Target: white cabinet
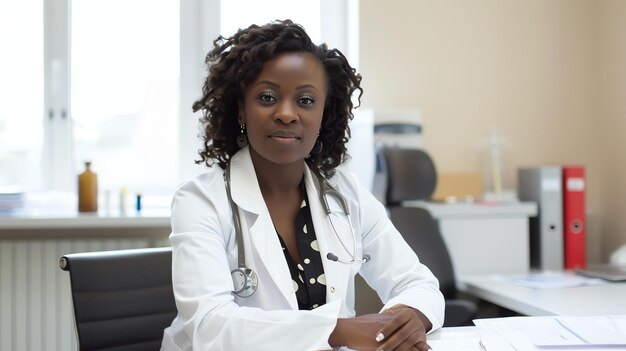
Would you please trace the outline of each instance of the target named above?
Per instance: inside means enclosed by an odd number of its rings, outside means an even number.
[[[408,207],[415,206],[427,209],[439,223],[439,227],[450,254],[457,279],[466,276],[484,274],[523,274],[529,272],[529,217],[537,216],[537,205],[532,202],[498,203],[467,203],[449,204],[418,201],[406,201],[402,205]]]

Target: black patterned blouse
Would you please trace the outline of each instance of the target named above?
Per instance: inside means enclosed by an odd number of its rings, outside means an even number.
[[[311,217],[306,191],[303,183],[303,199],[301,207],[296,216],[296,240],[302,262],[298,263],[291,256],[282,238],[278,235],[283,251],[289,267],[295,292],[300,310],[309,310],[314,309],[326,303],[326,281],[320,253],[316,236]]]

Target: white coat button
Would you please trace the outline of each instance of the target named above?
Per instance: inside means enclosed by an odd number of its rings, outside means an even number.
[[[334,293],[335,292],[335,288],[333,287],[331,287],[330,290],[331,293]]]

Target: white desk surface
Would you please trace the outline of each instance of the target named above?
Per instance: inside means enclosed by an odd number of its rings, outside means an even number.
[[[462,291],[522,314],[531,316],[554,315],[582,316],[616,314],[626,314],[626,282],[566,288],[538,289],[516,285],[512,283],[500,280],[491,275],[461,277],[456,286]],[[562,274],[574,274],[569,271]]]

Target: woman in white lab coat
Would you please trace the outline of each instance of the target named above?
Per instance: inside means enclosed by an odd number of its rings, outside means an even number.
[[[442,326],[444,302],[436,279],[417,257],[388,219],[384,208],[351,174],[335,169],[345,158],[349,119],[353,118],[351,96],[357,89],[361,94],[360,78],[339,51],[315,45],[301,27],[289,21],[279,21],[260,27],[254,26],[241,30],[230,38],[219,37],[206,61],[210,67],[201,98],[194,105],[194,109],[203,111],[204,143],[200,161],[211,167],[209,171],[180,186],[173,199],[172,212],[173,283],[178,315],[164,334],[163,350],[321,350],[341,346],[359,350],[429,350],[425,334]],[[358,272],[378,293],[385,305],[380,313],[354,317],[354,277]],[[235,269],[242,264],[256,273],[253,284],[242,284],[247,290],[242,294]],[[339,195],[322,190],[334,189]]]

